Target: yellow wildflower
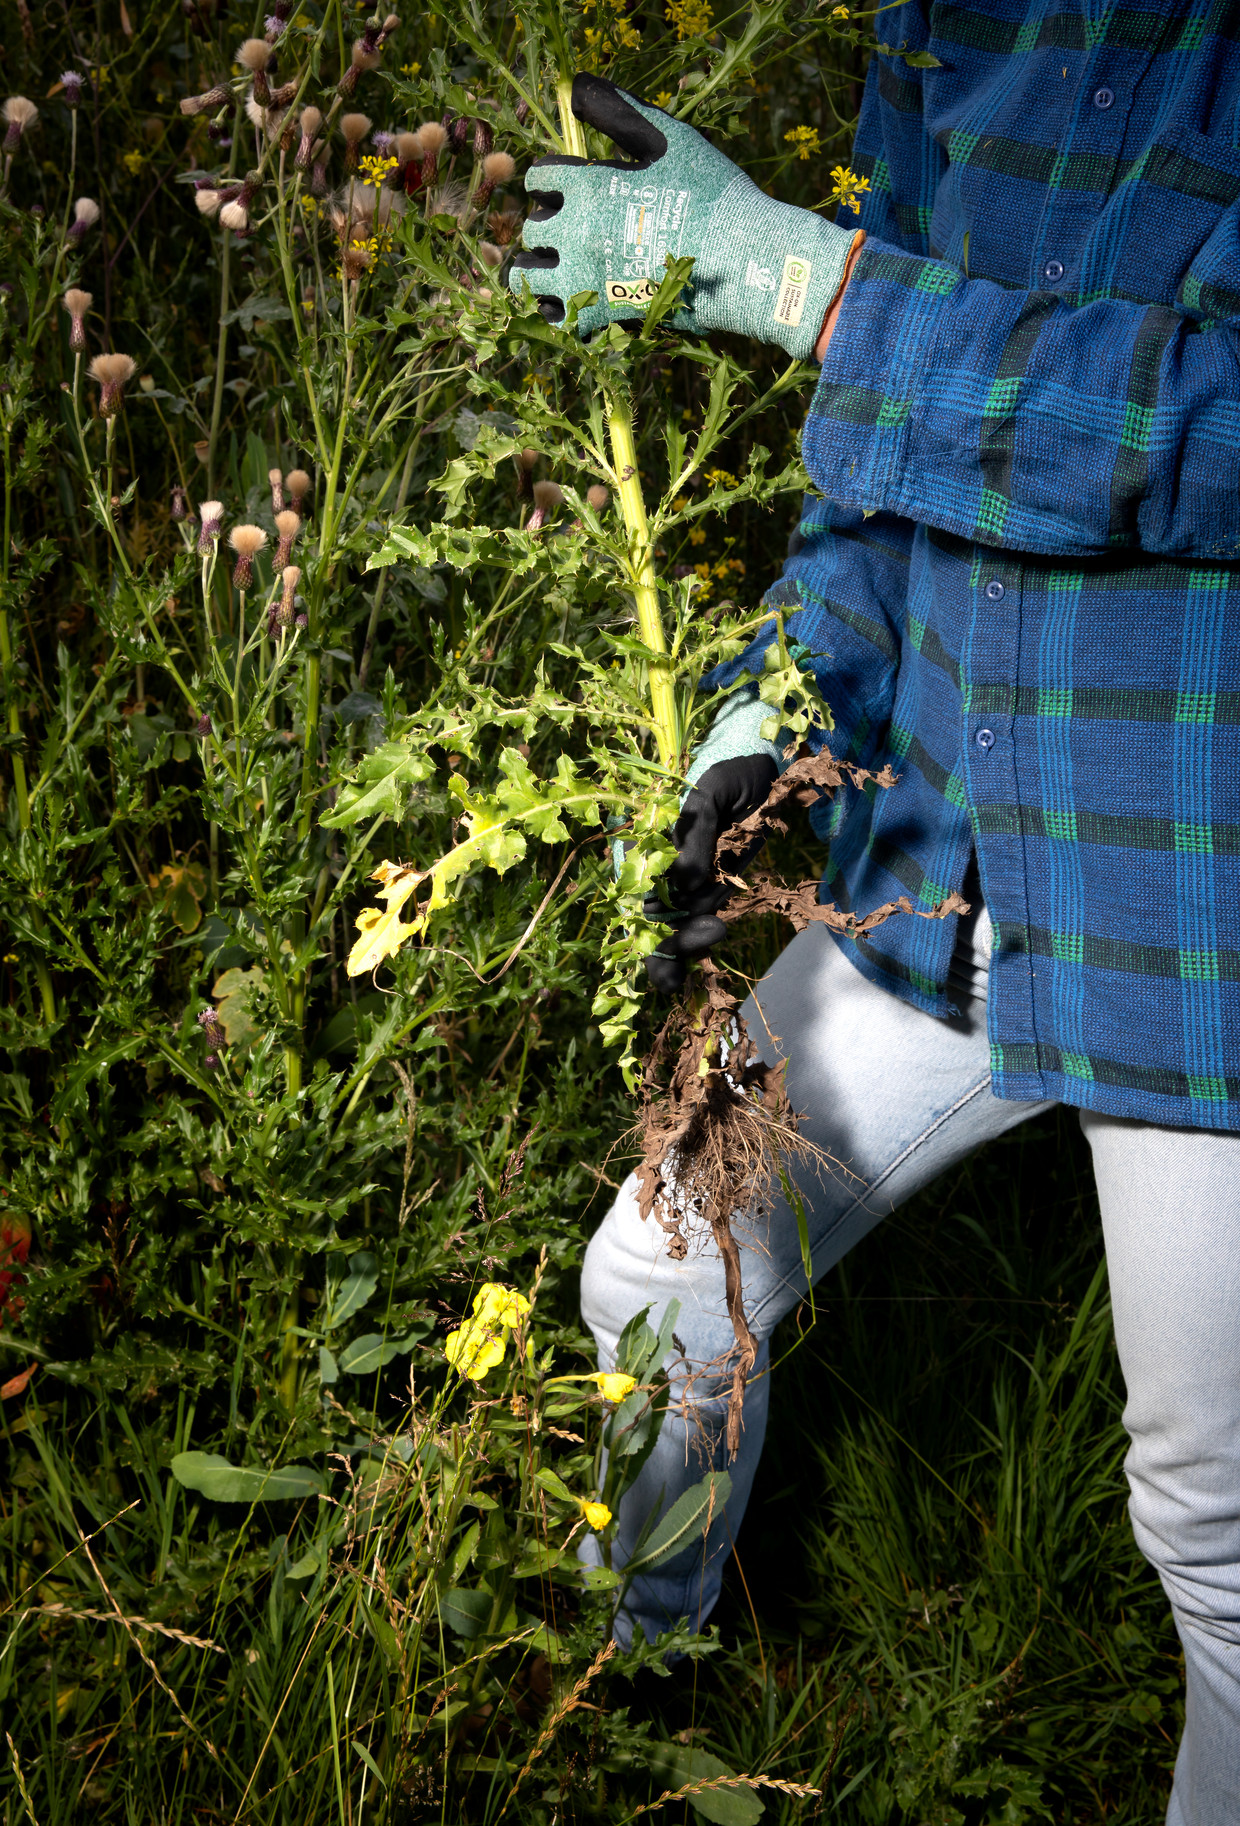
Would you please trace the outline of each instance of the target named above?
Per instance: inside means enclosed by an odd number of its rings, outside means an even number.
[[[670,109],[674,98],[671,92],[665,90],[659,92],[654,99],[654,105],[664,110]]]
[[[705,36],[710,32],[712,17],[712,8],[707,0],[668,0],[665,16],[676,32],[678,41],[682,42],[688,38]]]
[[[784,140],[795,148],[797,157],[804,162],[821,151],[821,143],[819,131],[815,128],[803,125],[791,129],[784,134]]]
[[[704,529],[699,527],[691,530],[688,535],[689,543],[695,546],[700,546],[706,542],[707,535]]]
[[[474,1298],[473,1311],[478,1323],[487,1326],[517,1327],[532,1309],[528,1299],[518,1291],[498,1283],[485,1283]]]
[[[146,162],[146,154],[140,149],[133,149],[123,154],[121,161],[131,175],[137,176]]]
[[[849,167],[838,165],[831,172],[833,188],[829,201],[839,203],[851,209],[856,213],[860,213],[860,195],[870,189],[870,180],[855,173]]]
[[[846,20],[850,18],[850,9],[845,5],[836,5],[829,16],[833,19]]]
[[[419,75],[422,67],[420,62],[413,61],[400,66],[400,74],[412,80]]]
[[[591,1529],[597,1531],[606,1527],[612,1521],[612,1512],[603,1502],[582,1500],[580,1504],[584,1518]]]
[[[464,1325],[447,1336],[444,1349],[447,1360],[463,1377],[478,1381],[504,1360],[506,1348],[506,1340],[502,1331],[498,1332],[475,1317],[466,1321]]]
[[[592,1377],[606,1400],[617,1403],[622,1402],[637,1385],[635,1378],[625,1373],[598,1371]]]
[[[731,489],[736,489],[739,485],[736,477],[729,472],[721,468],[712,468],[706,472],[705,479],[710,486]]]

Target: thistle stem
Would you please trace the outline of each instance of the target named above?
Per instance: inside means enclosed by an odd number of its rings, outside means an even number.
[[[617,493],[628,540],[634,600],[641,639],[655,655],[667,656],[667,645],[660,609],[649,531],[637,460],[631,409],[618,390],[608,390],[607,419],[617,484]],[[653,729],[660,762],[668,769],[676,768],[679,752],[675,696],[670,663],[664,656],[649,662],[649,684]],[[572,76],[566,75],[557,80],[556,91],[562,138],[570,156],[588,157],[583,127],[571,107]]]

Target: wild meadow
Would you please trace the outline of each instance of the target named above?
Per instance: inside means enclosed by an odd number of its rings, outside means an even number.
[[[107,0],[89,9],[0,0],[5,92],[0,180],[0,717],[0,1794],[6,1826],[467,1822],[850,1821],[862,1826],[1146,1822],[1162,1814],[1178,1730],[1180,1655],[1161,1593],[1124,1518],[1122,1406],[1092,1189],[1074,1122],[1049,1118],[1009,1137],[877,1231],[785,1327],[766,1468],[711,1628],[622,1651],[611,1643],[610,1517],[660,1423],[669,1337],[635,1318],[613,1373],[599,1375],[575,1298],[583,1245],[636,1156],[636,1092],[667,1006],[646,988],[643,896],[667,866],[685,761],[709,715],[697,681],[758,627],[806,486],[797,437],[814,375],[765,347],[687,339],[672,322],[689,263],[673,263],[643,319],[583,342],[505,284],[526,209],[521,173],[549,149],[605,154],[566,108],[572,71],[593,68],[707,131],[763,185],[802,205],[847,210],[858,188],[847,154],[865,61],[884,16],[805,0],[461,0],[398,17],[316,0],[245,14],[213,0]],[[825,716],[781,637],[762,697],[808,724]],[[791,932],[769,912],[741,924],[730,957],[739,979],[758,973]],[[648,1563],[690,1538],[713,1496],[708,1480],[644,1542]],[[815,876],[822,856],[801,823],[771,848],[785,880]],[[587,1529],[604,1543],[600,1568],[576,1558]]]

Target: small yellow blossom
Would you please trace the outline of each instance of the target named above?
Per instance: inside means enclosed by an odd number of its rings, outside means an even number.
[[[665,15],[668,21],[675,29],[678,41],[682,42],[688,38],[706,36],[711,28],[712,8],[707,0],[668,0]]]
[[[359,168],[363,184],[377,188],[381,187],[385,179],[398,168],[399,161],[393,157],[384,157],[376,155],[368,155],[361,158]]]
[[[832,9],[830,16],[832,19],[845,20],[850,19],[850,9],[845,5],[838,5]]]
[[[474,1297],[473,1310],[477,1322],[485,1326],[517,1327],[532,1309],[528,1299],[518,1291],[498,1283],[485,1283]]]
[[[413,61],[400,66],[400,74],[412,80],[419,75],[422,67],[420,62]]]
[[[706,472],[705,479],[710,486],[734,489],[739,486],[736,477],[729,472],[721,468],[714,468]]]
[[[673,94],[669,91],[664,90],[659,92],[654,98],[654,105],[662,109],[669,110],[674,99]]]
[[[607,1527],[612,1519],[612,1512],[603,1502],[582,1500],[580,1504],[584,1518],[591,1529],[597,1531]]]
[[[146,155],[141,149],[133,149],[123,154],[121,161],[131,175],[137,176],[146,162]]]
[[[870,189],[870,180],[855,173],[849,167],[838,165],[831,172],[833,188],[829,201],[837,202],[859,214],[861,205],[859,196]]]
[[[705,543],[707,535],[704,529],[699,527],[691,530],[688,536],[690,544],[695,546],[699,546]]]
[[[622,1402],[637,1385],[635,1378],[625,1373],[598,1371],[592,1377],[606,1400],[617,1403]]]
[[[444,1346],[446,1359],[463,1377],[479,1381],[492,1369],[503,1361],[506,1349],[506,1340],[504,1334],[473,1318],[448,1336]]]
[[[784,140],[793,146],[799,159],[804,162],[821,152],[821,141],[818,129],[802,125],[791,129],[784,134]]]

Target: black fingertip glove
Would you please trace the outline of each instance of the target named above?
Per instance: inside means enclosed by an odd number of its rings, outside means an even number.
[[[779,773],[776,764],[767,754],[754,754],[719,761],[709,766],[687,796],[671,836],[679,854],[664,878],[667,900],[654,890],[646,896],[642,909],[647,919],[671,923],[674,929],[647,959],[647,974],[655,988],[670,995],[682,987],[690,964],[705,955],[726,936],[727,926],[716,913],[731,898],[732,888],[719,880],[716,867],[716,848],[722,834],[763,805]],[[762,844],[758,840],[748,854],[753,855]],[[737,861],[738,870],[749,860],[748,856]]]

